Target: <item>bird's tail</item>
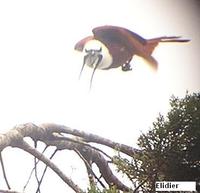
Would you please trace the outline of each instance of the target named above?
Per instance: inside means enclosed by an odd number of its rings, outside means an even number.
[[[161,37],[155,38],[147,40],[146,39],[146,43],[144,47],[146,53],[151,55],[155,48],[159,43],[166,43],[173,42],[177,42],[182,43],[191,41],[188,39],[181,39],[180,40],[181,36],[163,36]]]
[[[158,63],[156,59],[152,56],[151,55],[147,55],[144,57],[143,55],[143,57],[147,62],[152,69],[156,71],[158,67]]]
[[[153,42],[157,41],[162,42],[188,42],[191,40],[187,39],[181,39],[180,40],[181,36],[163,36],[161,37],[155,38],[147,40],[147,42]]]
[[[144,49],[145,57],[144,57],[150,65],[154,69],[156,70],[158,66],[158,63],[151,55],[155,48],[159,43],[164,43],[175,42],[182,43],[191,41],[188,39],[179,39],[182,37],[178,36],[165,36],[161,37],[155,38],[147,40],[146,39],[146,44],[144,45]]]

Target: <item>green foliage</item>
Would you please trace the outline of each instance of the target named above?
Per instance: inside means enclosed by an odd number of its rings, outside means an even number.
[[[139,153],[133,155],[133,160],[130,161],[119,156],[115,158],[115,162],[118,166],[118,169],[124,172],[128,176],[130,180],[136,179],[142,190],[146,192],[155,192],[154,185],[155,187],[155,181],[161,181],[165,180],[172,181],[196,181],[200,184],[200,93],[190,95],[186,92],[186,96],[182,99],[173,96],[170,100],[171,109],[165,118],[161,114],[153,124],[153,128],[146,134],[141,135],[138,140],[138,144],[142,151]]]
[[[97,186],[94,185],[90,186],[90,187],[87,192],[90,193],[101,193],[100,189],[97,187]]]
[[[119,191],[115,188],[117,187],[113,186],[108,189],[106,189],[100,190],[97,186],[93,185],[89,188],[91,189],[88,189],[88,193],[119,193]]]

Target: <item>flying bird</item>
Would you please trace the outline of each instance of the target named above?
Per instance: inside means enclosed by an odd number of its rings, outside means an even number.
[[[152,55],[152,53],[158,44],[164,42],[187,42],[191,40],[185,39],[180,39],[180,36],[163,36],[151,39],[146,39],[135,33],[125,28],[116,26],[105,25],[105,26],[96,27],[92,31],[93,35],[84,38],[76,43],[74,49],[78,51],[84,52],[83,64],[80,73],[79,77],[80,77],[84,67],[86,65],[93,68],[93,71],[90,82],[90,86],[91,86],[94,74],[97,68],[98,69],[106,70],[120,67],[124,71],[128,71],[132,70],[130,63],[134,55],[139,56],[146,60],[151,67],[156,70],[158,67],[158,63]]]

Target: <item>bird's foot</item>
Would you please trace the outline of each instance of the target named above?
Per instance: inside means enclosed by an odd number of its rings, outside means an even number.
[[[121,66],[122,67],[122,71],[131,71],[132,69],[130,64],[128,63],[126,63]]]

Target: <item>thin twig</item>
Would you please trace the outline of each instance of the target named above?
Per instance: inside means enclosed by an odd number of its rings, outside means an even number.
[[[37,181],[38,186],[39,188],[40,186],[40,184],[37,171],[37,159],[38,158],[34,157],[34,166],[35,170],[34,168],[35,173],[34,171],[36,181]],[[37,141],[34,141],[34,146],[36,150],[37,148]],[[40,187],[39,189],[38,190],[39,193],[42,193],[40,191]]]
[[[139,188],[148,180],[148,177],[136,187],[133,192],[136,193],[137,193]]]
[[[2,152],[0,152],[0,160],[3,173],[4,178],[8,189],[10,190],[12,188],[10,186],[7,178],[5,169],[3,160],[2,156]]]
[[[31,171],[27,181],[23,188],[23,192],[25,192],[25,190],[30,181],[31,178],[35,169],[35,166],[34,166]],[[48,146],[47,144],[42,152],[42,154],[45,152],[48,147]],[[40,160],[37,160],[36,166],[38,164]]]
[[[48,165],[46,165],[40,180],[39,181],[38,187],[36,191],[36,193],[40,190],[40,185],[41,185],[44,178],[44,176],[48,167]],[[57,152],[58,150],[57,148],[50,157],[49,159],[51,160]]]

